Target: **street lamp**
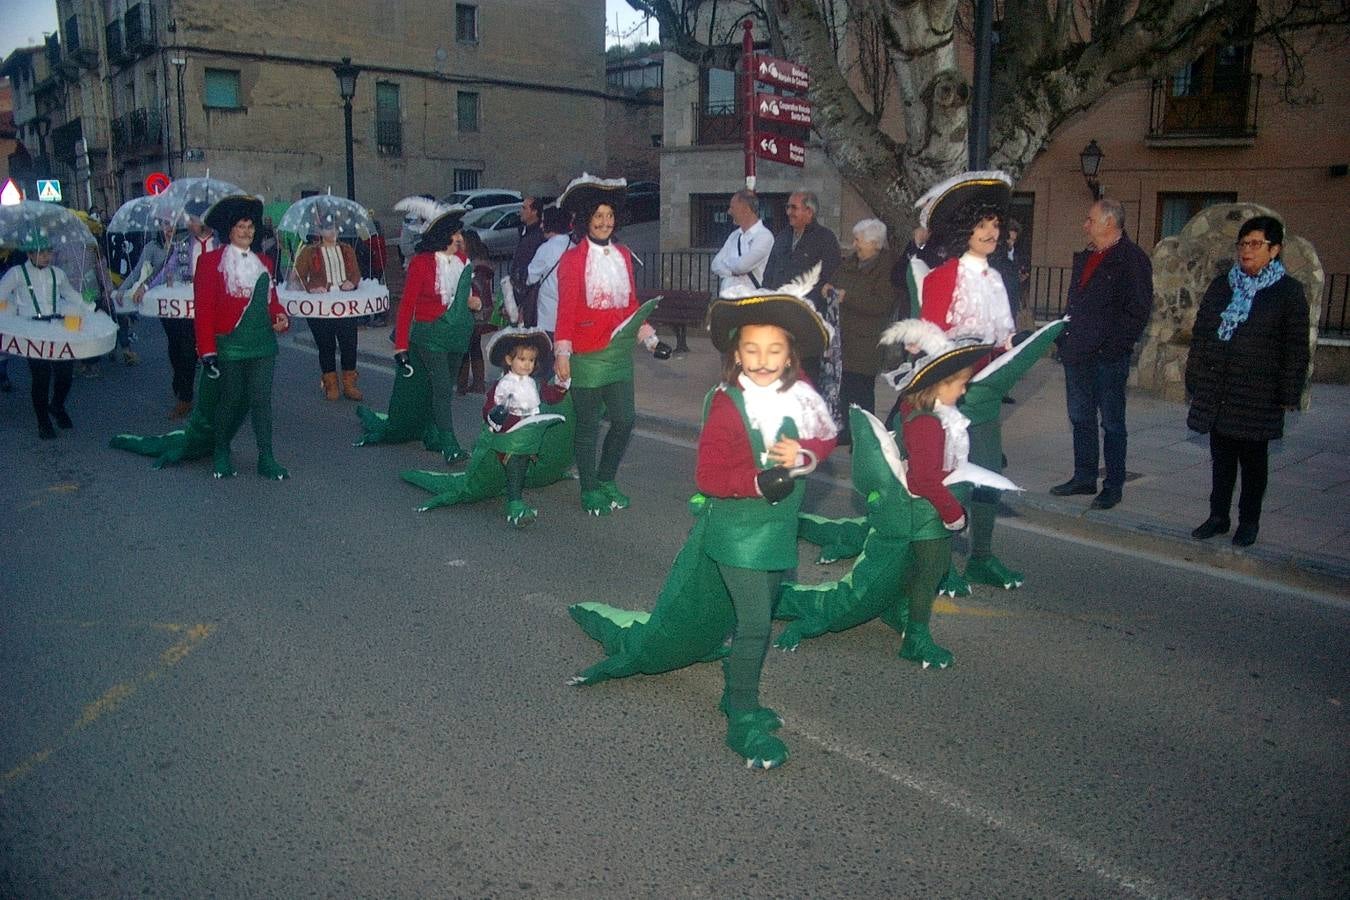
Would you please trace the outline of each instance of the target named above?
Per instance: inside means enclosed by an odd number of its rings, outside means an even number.
[[[1100,200],[1102,196],[1101,186],[1098,177],[1098,172],[1104,155],[1094,137],[1080,154],[1080,167],[1082,173],[1095,201]]]
[[[332,66],[339,83],[339,90],[344,106],[345,141],[346,159],[347,195],[349,199],[355,200],[353,148],[352,100],[355,95],[357,78],[361,70],[358,66],[352,65],[350,57],[343,57],[340,64]]]

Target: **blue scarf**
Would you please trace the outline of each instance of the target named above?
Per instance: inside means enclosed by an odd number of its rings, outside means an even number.
[[[1255,276],[1247,275],[1236,262],[1228,273],[1228,284],[1233,294],[1228,306],[1221,314],[1221,321],[1218,331],[1219,340],[1226,342],[1230,341],[1235,331],[1249,316],[1254,296],[1259,291],[1273,284],[1285,275],[1286,271],[1279,259],[1274,259]]]

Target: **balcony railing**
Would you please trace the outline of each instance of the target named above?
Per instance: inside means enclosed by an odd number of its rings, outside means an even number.
[[[699,145],[730,144],[741,142],[744,136],[742,122],[734,103],[709,106],[702,104],[693,104],[693,118],[695,125],[694,143]]]
[[[402,132],[401,121],[392,117],[391,119],[376,121],[377,150],[380,155],[397,157],[402,155]]]
[[[163,140],[160,117],[157,112],[143,108],[134,110],[112,121],[111,128],[113,148],[119,156],[130,158],[162,155],[163,150]]]
[[[83,137],[86,141],[86,148],[91,155],[106,152],[106,147],[98,143],[99,139],[96,134],[87,134],[83,132],[81,119],[77,118],[69,122],[53,129],[50,134],[52,157],[59,162],[71,166],[75,165],[75,145]]]
[[[1257,132],[1261,75],[1217,76],[1200,78],[1182,75],[1152,81],[1150,95],[1149,139],[1253,139]]]
[[[1029,307],[1036,321],[1046,321],[1060,317],[1066,308],[1068,290],[1071,280],[1071,268],[1066,266],[1054,266],[1032,265],[1028,286],[1022,298],[1023,306]]]
[[[710,265],[716,251],[685,250],[669,252],[647,252],[634,255],[640,265],[635,266],[635,277],[639,290],[666,291],[697,291],[715,294],[718,288],[718,279],[711,274]]]
[[[153,51],[156,44],[153,26],[153,9],[149,3],[142,2],[129,6],[124,16],[125,41],[127,52],[131,54],[140,55]]]

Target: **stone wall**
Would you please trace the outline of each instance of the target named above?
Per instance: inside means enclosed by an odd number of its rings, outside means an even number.
[[[1228,272],[1233,263],[1237,233],[1242,223],[1259,214],[1285,219],[1273,210],[1251,203],[1213,205],[1199,213],[1177,235],[1160,241],[1152,251],[1154,303],[1151,319],[1145,331],[1134,377],[1135,385],[1171,401],[1185,402],[1184,374],[1195,316],[1202,296],[1213,279]],[[1310,304],[1309,351],[1316,351],[1318,321],[1325,274],[1314,247],[1306,239],[1286,233],[1284,246],[1280,256],[1290,275],[1302,282]],[[1309,393],[1306,389],[1300,406],[1308,407]]]

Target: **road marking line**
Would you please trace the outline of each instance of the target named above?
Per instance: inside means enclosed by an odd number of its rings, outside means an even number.
[[[114,684],[95,700],[85,705],[78,719],[66,727],[61,737],[52,745],[34,753],[14,767],[0,775],[0,796],[4,795],[10,786],[30,773],[60,749],[64,743],[78,732],[114,711],[146,684],[160,677],[166,669],[182,661],[203,640],[214,632],[217,626],[213,624],[198,624],[152,623],[150,627],[185,636],[158,655],[158,665],[143,672],[130,680]],[[77,623],[81,628],[93,623]]]
[[[1007,834],[1019,843],[1048,852],[1077,869],[1095,876],[1135,896],[1150,898],[1179,897],[1186,896],[1154,878],[1127,870],[1112,860],[1067,836],[999,809],[982,804],[954,785],[909,771],[874,753],[830,736],[797,716],[784,709],[787,730],[798,734],[825,750],[861,765],[930,801],[988,828]]]
[[[1112,553],[1117,555],[1163,565],[1244,585],[1258,590],[1279,592],[1341,610],[1350,611],[1350,598],[1291,585],[1240,572],[1210,566],[1143,549],[1125,547],[1102,540],[1070,534],[1047,527],[1013,518],[999,517],[1000,524],[1010,528]],[[634,434],[665,444],[690,449],[697,449],[695,442],[642,428],[634,428]],[[852,492],[852,483],[847,479],[817,473],[808,477]]]

